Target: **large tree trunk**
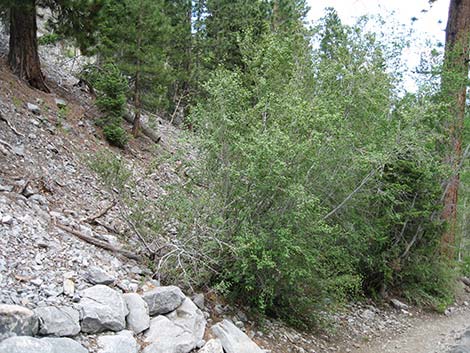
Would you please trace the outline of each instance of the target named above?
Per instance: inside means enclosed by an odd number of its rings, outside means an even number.
[[[443,218],[448,224],[448,228],[442,239],[442,252],[450,258],[454,257],[455,236],[457,215],[458,192],[460,181],[459,169],[462,157],[462,138],[466,101],[466,90],[469,67],[470,23],[470,0],[451,0],[449,10],[446,32],[446,42],[444,68],[442,78],[442,91],[444,99],[448,100],[450,112],[446,124],[448,140],[447,153],[447,163],[451,166],[452,173],[445,188]]]
[[[36,9],[36,0],[23,0],[17,4],[13,4],[10,9],[10,36],[8,62],[13,72],[22,79],[26,80],[31,86],[46,92],[50,91],[45,83],[45,79],[41,71],[40,61],[38,53],[37,34]]]

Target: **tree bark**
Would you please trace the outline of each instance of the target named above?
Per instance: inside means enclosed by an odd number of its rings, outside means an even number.
[[[36,0],[25,0],[20,2],[22,4],[13,4],[10,9],[10,35],[8,61],[11,69],[16,75],[25,80],[33,87],[48,93],[50,92],[45,82],[45,78],[41,71],[40,61],[38,53],[36,12]]]
[[[449,117],[446,125],[448,141],[446,162],[450,165],[452,173],[444,190],[444,208],[442,218],[447,222],[448,227],[442,238],[442,251],[449,259],[454,257],[455,236],[457,216],[458,192],[460,181],[459,167],[462,157],[462,136],[466,104],[468,73],[470,34],[470,0],[451,0],[449,8],[448,21],[446,29],[446,40],[444,66],[442,77],[442,93],[449,105]]]
[[[138,17],[136,29],[137,35],[137,46],[136,50],[137,54],[136,63],[135,82],[134,89],[134,99],[135,113],[132,132],[134,137],[138,137],[141,127],[141,111],[142,107],[141,98],[141,74],[142,66],[141,57],[143,29],[142,28],[143,5],[141,0],[140,4]]]

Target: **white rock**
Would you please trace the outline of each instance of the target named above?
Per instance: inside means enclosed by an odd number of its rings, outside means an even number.
[[[59,98],[55,98],[55,103],[58,108],[64,108],[67,106],[67,102],[66,104],[65,100]]]
[[[106,331],[121,331],[125,329],[125,318],[128,314],[128,310],[122,294],[104,285],[97,285],[83,291],[81,295],[82,298],[79,304],[80,309],[81,327],[82,331],[86,333],[96,333]]]
[[[34,114],[39,115],[41,114],[41,110],[39,106],[36,105],[31,103],[27,103],[27,109],[33,113]]]
[[[408,305],[407,305],[396,299],[391,299],[390,301],[393,307],[400,310],[407,310],[409,309]]]
[[[108,285],[113,283],[116,279],[116,278],[112,276],[105,271],[99,267],[95,266],[89,268],[88,272],[86,273],[85,277],[90,283],[95,284],[101,284]]]
[[[244,333],[238,328],[234,324],[227,320],[222,321],[212,327],[212,331],[217,338],[221,341],[223,348],[226,353],[263,353],[264,351],[260,348]]]
[[[16,336],[30,336],[36,334],[38,329],[38,320],[34,312],[24,307],[16,305],[0,304],[0,341],[9,337]]]
[[[26,336],[19,336],[17,337],[12,337],[1,342],[0,345],[0,352],[3,353],[89,353],[86,349],[77,342],[69,338],[45,338],[39,339]]]
[[[205,344],[203,348],[198,351],[198,353],[223,353],[223,348],[220,340],[218,339],[211,339]]]
[[[100,336],[97,340],[97,343],[99,347],[97,353],[137,353],[139,349],[137,342],[133,336],[132,332],[128,331],[122,331],[115,335]]]
[[[42,307],[34,310],[39,319],[39,335],[49,335],[62,337],[63,336],[72,336],[76,335],[80,332],[79,317],[78,311],[69,307],[54,307],[51,306],[47,307]]]
[[[164,316],[158,316],[151,320],[149,329],[145,335],[145,342],[148,343],[142,353],[187,353],[195,348],[193,336],[182,328],[176,325]]]
[[[166,314],[174,310],[182,304],[186,297],[178,287],[174,286],[168,286],[166,287],[158,287],[151,290],[143,293],[143,299],[147,302],[149,309],[150,315],[157,315]]]
[[[63,285],[63,293],[68,296],[71,297],[73,297],[75,292],[75,286],[74,281],[68,278],[64,280]]]
[[[202,312],[189,298],[186,298],[182,305],[177,308],[177,309],[166,316],[176,325],[183,328],[184,330],[192,335],[193,339],[194,346],[203,339],[206,325],[206,321]]]
[[[127,293],[123,295],[129,312],[128,316],[126,318],[127,328],[131,330],[136,334],[137,334],[149,328],[150,322],[149,310],[147,303],[143,300],[141,296],[135,293]]]

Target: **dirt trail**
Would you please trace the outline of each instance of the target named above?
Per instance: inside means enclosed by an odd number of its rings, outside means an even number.
[[[351,350],[352,353],[447,353],[451,347],[457,343],[459,338],[468,329],[470,329],[470,307],[460,307],[457,311],[452,313],[447,316],[443,315],[429,315],[415,319],[415,323],[408,329],[404,332],[394,337],[390,337],[384,336],[372,342],[365,344],[361,348]]]

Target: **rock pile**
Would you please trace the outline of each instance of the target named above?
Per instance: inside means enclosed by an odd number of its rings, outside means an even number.
[[[108,353],[188,353],[196,349],[203,353],[259,353],[263,352],[251,339],[228,319],[212,326],[211,332],[206,332],[207,321],[202,310],[176,286],[161,286],[141,293],[125,293],[105,285],[97,284],[80,292],[80,300],[70,306],[55,306],[39,307],[33,310],[18,305],[0,304],[0,353],[28,353],[32,352],[43,353],[85,353],[89,352]],[[204,337],[217,337],[205,343]],[[78,337],[77,341],[68,337]]]

